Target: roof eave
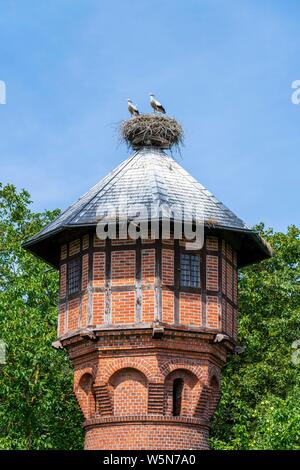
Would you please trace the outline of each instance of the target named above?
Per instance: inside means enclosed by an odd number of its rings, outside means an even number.
[[[205,229],[207,233],[218,234],[222,235],[232,243],[238,254],[238,267],[243,267],[269,258],[273,256],[273,252],[270,246],[260,235],[257,231],[246,229],[218,225],[212,226],[206,224]],[[50,232],[29,239],[22,244],[22,247],[44,261],[57,269],[59,265],[59,251],[60,245],[67,241],[72,239],[74,234],[75,229],[80,236],[87,231],[95,228],[97,224],[92,224],[72,224],[64,225]]]

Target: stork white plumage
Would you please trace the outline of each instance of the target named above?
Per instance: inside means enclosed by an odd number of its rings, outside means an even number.
[[[132,116],[136,116],[140,114],[137,107],[133,104],[131,99],[126,100],[128,101],[128,110]]]
[[[155,112],[159,112],[164,114],[166,113],[165,109],[159,101],[155,99],[155,95],[154,94],[150,94],[150,103],[154,111]]]

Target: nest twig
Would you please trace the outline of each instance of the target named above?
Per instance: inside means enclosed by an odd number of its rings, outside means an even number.
[[[130,119],[122,122],[120,128],[120,136],[121,140],[127,143],[127,144],[135,149],[144,146],[153,146],[161,148],[170,148],[174,146],[178,148],[183,144],[183,130],[180,124],[173,118],[167,117],[163,115],[153,114],[146,114],[133,117]]]

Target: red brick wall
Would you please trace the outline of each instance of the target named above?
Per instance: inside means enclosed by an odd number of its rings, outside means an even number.
[[[93,255],[93,285],[96,286],[103,286],[105,281],[105,253],[101,252],[95,252]]]
[[[104,293],[100,293],[97,292],[93,293],[92,301],[93,315],[92,324],[96,325],[100,325],[104,323],[104,310],[105,302]]]
[[[226,269],[226,277],[227,291],[227,295],[230,300],[234,299],[233,298],[233,272],[232,267],[229,263],[225,263],[227,264]]]
[[[207,255],[206,258],[206,286],[208,290],[211,290],[218,291],[219,287],[218,286],[218,265],[219,263],[218,256],[211,255]]]
[[[165,323],[174,323],[174,292],[165,290],[163,290],[162,295],[162,321]]]
[[[71,300],[70,300],[68,304],[68,330],[74,330],[78,328],[79,320],[79,312],[80,300],[79,298],[75,298]]]
[[[65,304],[61,304],[59,310],[59,314],[58,331],[58,336],[62,336],[65,332],[65,311]]]
[[[231,337],[233,334],[233,310],[232,306],[228,303],[227,304],[227,309],[226,313],[227,317],[227,332]]]
[[[144,290],[142,296],[142,321],[146,323],[151,323],[154,321],[155,301],[155,291],[153,290]]]
[[[60,298],[65,298],[66,294],[67,284],[67,264],[62,264],[60,267]]]
[[[162,283],[168,285],[174,285],[174,250],[172,249],[162,249]]]
[[[206,240],[206,246],[207,250],[216,251],[218,251],[219,245],[219,241],[217,237],[213,237],[209,236]]]
[[[112,285],[135,285],[135,251],[131,250],[125,251],[112,251]]]
[[[135,369],[122,369],[113,376],[110,383],[113,389],[112,393],[113,397],[113,410],[114,416],[119,416],[143,414],[147,414],[147,400],[148,396],[147,383],[145,376]]]
[[[180,292],[180,323],[185,325],[189,325],[193,326],[200,327],[202,322],[201,311],[201,293],[188,293]]]
[[[87,340],[72,343],[70,354],[75,366],[74,387],[75,394],[85,418],[86,440],[86,449],[201,449],[208,448],[208,435],[209,421],[217,403],[219,395],[218,379],[212,384],[212,378],[219,375],[221,364],[225,362],[226,352],[221,358],[212,343],[204,345],[203,341],[196,333],[188,340],[183,332],[172,333],[161,342],[152,338],[151,331],[141,335],[141,331],[129,331],[125,333],[116,331],[112,334],[107,332],[98,333],[100,342]],[[181,409],[179,416],[173,416],[173,392],[174,380],[179,378],[183,380]],[[105,354],[98,354],[100,350],[105,350]]]
[[[83,327],[87,326],[87,318],[88,314],[87,310],[88,306],[88,296],[87,294],[83,294],[81,302],[81,315],[80,326]]]
[[[219,304],[218,297],[216,296],[207,296],[206,301],[206,320],[208,328],[217,329],[221,328],[220,327],[219,320]]]
[[[72,256],[79,253],[80,251],[80,239],[75,239],[75,240],[69,243],[69,256]]]
[[[89,235],[84,235],[82,238],[82,248],[83,250],[87,250],[89,247]]]
[[[88,282],[88,270],[89,256],[88,254],[84,254],[82,257],[82,283],[81,287],[83,290],[87,288]]]
[[[237,269],[237,257],[236,253],[228,243],[222,240],[222,292],[223,296],[221,313],[222,317],[222,327],[224,332],[235,339],[237,334],[237,290],[238,286],[237,279],[238,274]]]
[[[144,450],[183,450],[196,449],[203,450],[208,449],[208,430],[195,427],[188,425],[176,425],[176,423],[166,424],[155,422],[153,424],[141,422],[137,424],[129,422],[122,425],[112,425],[90,428],[86,431],[85,444],[85,449],[90,450],[131,450],[135,449]]]
[[[119,324],[134,323],[135,319],[135,294],[133,290],[128,292],[112,292],[112,324]]]
[[[149,284],[153,284],[155,280],[155,249],[143,249],[142,252],[142,283],[145,285]]]
[[[61,246],[61,248],[60,259],[63,260],[67,258],[68,248],[67,244],[65,244]]]

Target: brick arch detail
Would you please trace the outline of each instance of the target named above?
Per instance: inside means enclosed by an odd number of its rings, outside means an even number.
[[[165,376],[165,385],[167,383],[166,382],[172,380],[172,378],[179,378],[183,377],[187,379],[186,382],[192,389],[199,380],[199,377],[190,368],[182,367],[176,367]]]
[[[148,396],[148,381],[146,375],[137,368],[129,367],[124,367],[117,370],[110,378],[107,387],[109,391],[113,408],[113,413],[115,416],[143,414],[143,415],[147,414]]]
[[[143,374],[146,378],[148,382],[152,381],[153,377],[155,377],[157,372],[155,367],[147,361],[142,358],[138,357],[135,358],[131,357],[125,358],[119,358],[108,361],[105,366],[105,370],[103,370],[103,374],[98,378],[99,382],[104,383],[108,383],[111,379],[113,375],[117,372],[122,369],[134,369]]]
[[[218,403],[220,399],[220,381],[219,377],[214,374],[212,375],[211,375],[209,380],[210,380],[209,384],[210,392],[209,409],[210,413],[210,419],[211,419],[217,407]]]
[[[95,414],[96,408],[96,399],[94,389],[94,376],[92,368],[86,368],[80,375],[79,373],[76,379],[76,387],[74,384],[74,391],[76,399],[85,418],[90,418]],[[89,383],[90,386],[88,391],[83,387],[82,380],[85,376],[91,379]]]
[[[196,408],[199,394],[202,388],[202,381],[199,376],[202,374],[195,373],[195,367],[177,364],[173,364],[172,370],[165,376],[164,388],[165,396],[165,413],[168,415],[172,415],[173,405],[173,385],[176,378],[182,379],[183,383],[183,387],[181,395],[180,415],[185,416],[193,416],[195,408]]]
[[[190,372],[197,377],[200,382],[204,382],[206,376],[205,371],[205,367],[196,362],[191,360],[173,359],[174,360],[165,361],[160,367],[161,372],[165,378],[172,372],[178,369],[185,370]]]
[[[91,367],[87,367],[77,370],[77,371],[75,370],[74,376],[74,380],[73,389],[76,394],[80,381],[85,374],[90,374],[95,382],[95,375],[94,368],[90,366]]]
[[[148,385],[148,381],[147,377],[141,370],[131,366],[130,367],[126,366],[116,370],[109,378],[108,383],[110,385],[115,386],[114,381],[115,383],[115,378],[117,378],[118,374],[121,374],[126,371],[133,372],[137,373],[141,378],[143,380],[144,380],[146,385]]]
[[[208,376],[209,384],[214,376],[215,377],[220,385],[221,370],[219,368],[214,365],[210,364],[208,373],[209,377]]]

